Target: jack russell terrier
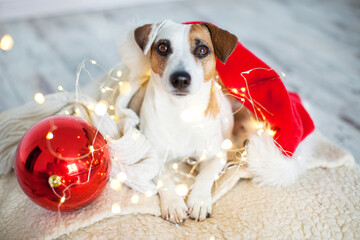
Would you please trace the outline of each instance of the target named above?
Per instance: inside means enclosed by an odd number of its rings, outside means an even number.
[[[140,88],[131,101],[129,107],[139,113],[141,129],[158,153],[161,164],[188,158],[200,161],[198,174],[185,203],[184,198],[176,194],[174,181],[167,176],[166,171],[162,171],[156,180],[163,184],[159,189],[162,218],[174,223],[181,223],[188,215],[199,222],[210,215],[212,208],[211,190],[214,183],[215,176],[222,170],[226,162],[226,152],[221,147],[223,141],[231,136],[233,125],[233,114],[230,102],[217,87],[216,57],[224,63],[234,50],[238,41],[236,36],[220,28],[208,23],[186,25],[175,23],[171,21],[165,21],[157,24],[147,24],[135,29],[134,34],[135,40],[145,56],[149,58],[151,70],[150,80]]]

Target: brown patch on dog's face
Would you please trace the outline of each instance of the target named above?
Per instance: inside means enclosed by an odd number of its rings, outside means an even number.
[[[208,81],[213,78],[216,72],[216,58],[214,48],[209,30],[205,27],[199,24],[192,24],[190,29],[189,36],[190,50],[194,57],[196,61],[201,63],[203,69],[204,75],[204,81]]]
[[[150,53],[150,62],[152,71],[157,74],[161,77],[163,76],[163,73],[167,65],[167,61],[172,52],[170,41],[165,39],[161,39],[152,45]]]

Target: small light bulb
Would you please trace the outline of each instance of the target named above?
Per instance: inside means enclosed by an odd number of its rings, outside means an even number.
[[[163,183],[162,180],[158,180],[156,187],[158,189],[163,187]]]
[[[245,93],[246,89],[245,87],[241,87],[240,89],[243,93],[244,91]]]
[[[267,134],[273,137],[276,133],[277,132],[271,129],[267,129],[266,132]]]
[[[172,166],[173,169],[176,170],[178,169],[178,164],[176,163],[175,162]]]
[[[187,195],[188,191],[189,190],[187,185],[184,182],[183,184],[179,184],[177,185],[175,190],[177,195],[183,197]]]
[[[134,205],[135,204],[139,203],[139,195],[135,194],[131,197],[131,201]]]
[[[108,103],[106,101],[102,100],[98,102],[95,107],[95,111],[96,115],[101,116],[105,115],[106,111],[107,113]]]
[[[140,137],[141,135],[139,131],[138,130],[134,130],[131,135],[131,139],[134,141],[137,141]]]
[[[120,86],[119,90],[121,94],[126,95],[130,94],[131,92],[131,86],[129,82],[119,82],[119,86]]]
[[[145,197],[150,198],[152,195],[153,197],[153,192],[149,190],[145,192]]]
[[[98,63],[94,60],[91,60],[90,62],[95,65],[96,64]]]
[[[127,174],[125,172],[121,172],[116,175],[116,179],[121,182],[125,182],[127,178]]]
[[[216,82],[215,85],[217,89],[221,90],[222,88],[220,84]]]
[[[219,179],[219,175],[217,174],[215,174],[214,179],[215,181]]]
[[[35,93],[34,98],[35,101],[39,104],[43,104],[45,102],[45,98],[43,94],[39,92],[37,93]]]
[[[111,189],[115,190],[116,191],[121,190],[119,189],[123,186],[122,185],[117,179],[114,179],[110,181],[110,185]]]
[[[222,142],[221,147],[225,150],[229,150],[232,146],[233,144],[231,140],[230,139],[226,139]]]
[[[0,43],[0,49],[1,49],[5,51],[7,51],[11,50],[14,44],[14,41],[10,34],[6,34],[1,38]]]
[[[223,152],[218,152],[216,155],[216,157],[222,159],[220,158],[224,158],[224,156]]]
[[[206,160],[207,156],[207,155],[205,150],[200,157],[200,161],[202,161]]]
[[[62,85],[58,85],[57,89],[60,91],[63,91],[64,89]]]
[[[110,105],[109,108],[110,110],[114,110],[115,109],[114,105]]]
[[[231,91],[236,94],[238,94],[238,90],[235,88],[234,87]]]
[[[111,209],[113,213],[120,213],[121,209],[119,203],[114,203],[113,202],[112,207]]]
[[[63,196],[62,198],[61,196],[60,203],[64,203],[66,199],[65,200],[65,196]]]
[[[92,111],[94,111],[95,107],[94,104],[90,104],[86,106],[88,107],[87,108]]]
[[[121,70],[117,71],[116,75],[118,78],[122,76],[122,72],[120,71]]]

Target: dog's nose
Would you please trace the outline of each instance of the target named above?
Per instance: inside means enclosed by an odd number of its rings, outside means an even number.
[[[185,72],[181,71],[183,72],[177,72],[173,73],[170,77],[170,81],[173,87],[179,90],[182,90],[186,88],[190,85],[191,81],[191,77],[189,73]]]

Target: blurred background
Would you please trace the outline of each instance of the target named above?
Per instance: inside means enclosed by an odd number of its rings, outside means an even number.
[[[288,89],[299,93],[315,122],[316,126],[324,135],[352,152],[360,163],[360,0],[306,0],[302,1],[292,0],[271,0],[265,1],[255,0],[193,0],[189,1],[163,0],[34,0],[0,0],[0,112],[33,100],[36,92],[46,94],[58,91],[75,91],[76,67],[86,58],[93,59],[107,71],[122,60],[117,51],[117,37],[121,34],[120,27],[128,22],[138,19],[151,22],[169,19],[179,22],[195,20],[209,21],[235,34],[243,44],[278,72],[284,72],[286,76],[284,82]]]

